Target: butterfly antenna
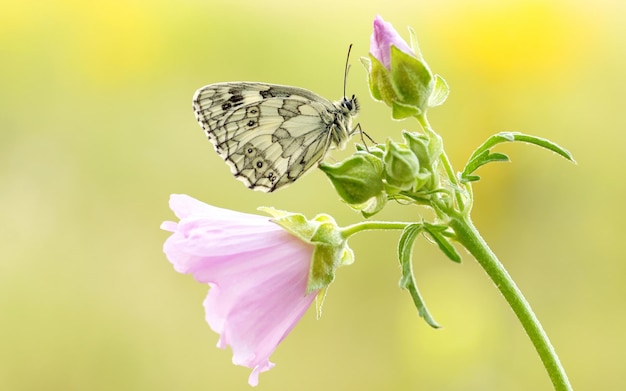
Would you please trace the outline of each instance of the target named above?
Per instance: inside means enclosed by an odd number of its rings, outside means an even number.
[[[346,89],[348,72],[350,67],[349,60],[352,44],[350,44],[349,47],[346,59],[346,62],[344,76],[343,96],[346,97]]]

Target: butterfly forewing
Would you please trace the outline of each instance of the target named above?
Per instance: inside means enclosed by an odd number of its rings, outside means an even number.
[[[334,103],[305,89],[260,83],[243,82],[210,84],[198,90],[193,99],[193,106],[197,119],[218,153],[230,166],[232,174],[252,189],[270,192],[290,184],[322,160],[327,150],[332,147],[341,147],[351,132],[350,123],[358,108],[346,111],[340,104]]]

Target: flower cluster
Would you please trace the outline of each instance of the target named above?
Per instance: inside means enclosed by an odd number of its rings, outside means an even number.
[[[414,202],[428,203],[431,199],[431,195],[439,190],[438,158],[442,151],[442,145],[439,137],[428,137],[422,134],[403,131],[404,142],[400,143],[388,140],[386,144],[379,144],[370,148],[361,147],[357,153],[343,161],[333,164],[320,163],[320,169],[328,176],[336,190],[343,200],[354,209],[362,212],[364,216],[369,217],[379,212],[389,200],[405,199]]]

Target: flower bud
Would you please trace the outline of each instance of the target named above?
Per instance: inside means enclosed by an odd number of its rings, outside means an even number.
[[[340,197],[350,205],[359,205],[380,194],[383,190],[383,175],[382,160],[371,154],[358,152],[345,160],[332,165],[324,163],[320,164],[320,169],[328,176]]]
[[[385,171],[385,178],[387,183],[402,190],[409,190],[413,189],[416,183],[416,179],[420,170],[420,164],[416,155],[406,146],[402,144],[395,144],[392,140],[388,140],[384,155]]]
[[[398,119],[423,115],[429,107],[438,106],[444,102],[448,96],[449,91],[448,86],[444,79],[438,75],[433,75],[417,47],[412,47],[415,42],[413,30],[409,29],[412,45],[408,44],[393,27],[390,23],[385,22],[380,16],[376,16],[370,42],[370,53],[369,58],[363,58],[363,62],[368,70],[368,79],[373,99],[381,100],[391,108],[393,118]]]
[[[382,101],[392,108],[392,115],[396,120],[423,114],[428,107],[429,99],[435,88],[436,79],[419,53],[415,52],[397,32],[390,23],[386,22],[378,15],[374,21],[374,27],[370,44],[370,56],[366,63],[369,73],[370,90],[374,98]]]
[[[434,164],[440,157],[443,148],[440,136],[432,134],[430,138],[423,134],[404,131],[402,133],[407,145],[417,157],[421,165],[422,169],[427,168],[432,170]]]

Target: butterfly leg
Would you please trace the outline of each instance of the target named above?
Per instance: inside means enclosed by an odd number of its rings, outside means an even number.
[[[354,128],[351,133],[352,134],[353,134],[358,131],[360,135],[361,140],[366,149],[369,153],[369,150],[365,141],[364,136],[367,137],[368,140],[374,144],[377,144],[373,138],[369,136],[366,132],[362,130],[360,123],[358,123]]]

